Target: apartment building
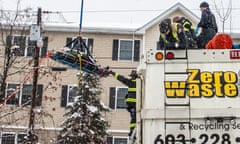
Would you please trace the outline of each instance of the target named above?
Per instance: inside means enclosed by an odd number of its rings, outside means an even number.
[[[49,24],[45,23],[42,36],[44,37],[43,45],[40,51],[40,62],[37,98],[34,128],[40,143],[45,144],[54,143],[56,136],[61,128],[61,124],[65,118],[63,116],[66,111],[66,106],[72,103],[74,93],[77,89],[78,78],[79,70],[71,68],[45,57],[48,51],[61,49],[71,40],[78,36],[78,25],[62,24]],[[131,70],[136,69],[139,63],[144,59],[143,54],[147,49],[156,49],[159,36],[159,29],[158,24],[165,18],[172,18],[177,15],[188,17],[195,25],[199,19],[196,15],[189,10],[180,3],[178,3],[173,6],[139,28],[114,28],[108,27],[104,28],[98,27],[83,27],[82,31],[82,35],[92,54],[95,58],[98,64],[102,67],[108,66],[114,71],[127,77]],[[29,66],[32,59],[31,43],[28,41],[29,33],[23,35],[19,33],[15,33],[12,41],[13,45],[19,45],[21,51],[14,65],[10,70],[11,76],[9,74],[6,96],[16,91],[14,89],[20,85],[23,85],[6,104],[0,108],[0,135],[0,144],[6,142],[10,144],[19,143],[25,134],[29,124],[29,111],[30,104],[28,101],[32,94],[32,76],[33,68]],[[127,143],[128,139],[129,125],[130,118],[128,113],[125,108],[124,98],[127,91],[127,87],[115,79],[111,76],[101,78],[101,81],[103,90],[101,96],[103,103],[111,108],[111,112],[106,114],[106,118],[109,122],[111,126],[109,130],[111,135],[108,139],[108,144],[118,144]],[[3,68],[4,60],[4,47],[2,47],[0,60]],[[53,67],[59,67],[66,68],[66,71],[54,71]],[[239,37],[236,35],[232,36],[236,42],[239,42]],[[24,39],[26,43],[17,43],[21,40]]]

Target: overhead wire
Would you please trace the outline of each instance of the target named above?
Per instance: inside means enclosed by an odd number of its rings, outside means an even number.
[[[108,10],[83,10],[83,12],[87,14],[96,13],[110,13],[108,14],[113,13],[113,14],[116,13],[123,13],[140,12],[161,12],[166,10],[166,8],[162,8],[158,9],[131,9],[133,10],[129,9],[125,9],[111,10],[112,9]],[[69,10],[62,10],[60,11],[43,11],[44,14],[54,14],[52,13],[61,14],[66,14],[73,13],[71,14],[78,13],[80,12],[77,10],[75,11],[71,10],[67,11]],[[240,8],[236,7],[235,8],[231,8],[231,11],[239,11],[240,9]],[[193,11],[199,11],[199,8],[191,8],[188,10]],[[16,12],[16,10],[3,10],[1,11],[12,12]],[[240,27],[236,27],[231,29],[238,30],[240,29]],[[213,8],[210,9],[213,11],[217,11],[217,9],[213,7]],[[221,10],[225,10],[224,11],[228,9],[229,8],[221,8]],[[26,10],[17,10],[20,12],[24,12]],[[37,13],[36,11],[32,11],[32,13]]]
[[[152,12],[165,11],[166,9],[166,8],[164,9],[135,9],[131,10],[127,9],[111,10],[85,10],[82,12],[87,13],[113,13],[118,12],[122,13],[129,12]],[[50,14],[54,13],[58,14],[65,13],[79,13],[79,11],[74,11],[70,10],[72,11],[60,10],[62,11],[43,11],[44,14]],[[2,9],[2,11],[11,12],[16,12],[16,10],[7,10]],[[188,10],[195,11],[199,11],[199,8],[193,8],[191,9]],[[233,10],[240,10],[240,8],[230,8]],[[25,10],[19,10],[19,12],[25,12]],[[223,10],[227,10],[229,8],[222,8]],[[215,8],[211,8],[211,10],[216,10]],[[33,13],[37,13],[37,11],[32,11]]]
[[[165,8],[161,9],[131,9],[133,10],[127,9],[111,10],[85,10],[82,12],[87,13],[103,13],[110,12],[108,13],[117,12],[151,12],[164,11],[167,9]],[[79,11],[68,11],[62,10],[64,11],[59,11],[57,12],[64,13],[79,13]],[[193,8],[191,9],[188,10],[195,11],[199,11],[199,8]],[[232,10],[240,10],[240,8],[232,8]],[[216,10],[215,8],[211,8],[211,10]],[[229,8],[223,8],[221,9],[226,9],[226,10]]]
[[[30,100],[26,102],[19,107],[11,111],[0,115],[0,119],[14,113],[18,112],[18,111],[23,109],[23,108],[29,104],[30,104],[31,100]]]

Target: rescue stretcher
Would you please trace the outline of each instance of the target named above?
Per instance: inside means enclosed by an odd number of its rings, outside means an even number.
[[[81,70],[84,72],[100,75],[98,76],[107,76],[108,74],[108,67],[101,67],[101,66],[96,64],[96,61],[90,53],[88,48],[85,43],[81,37],[78,37],[72,41],[68,44],[67,43],[66,47],[60,50],[49,52],[49,57],[53,60],[68,66],[75,69]],[[67,47],[67,46],[72,45],[74,45],[71,47]]]

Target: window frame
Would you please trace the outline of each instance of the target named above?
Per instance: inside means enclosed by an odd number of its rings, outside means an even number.
[[[124,101],[125,105],[125,107],[121,108],[118,108],[118,102],[119,98],[118,100],[119,96],[118,93],[119,91],[117,90],[122,89],[126,89],[126,91],[128,91],[128,87],[120,86],[116,87],[115,88],[116,92],[115,95],[116,93],[115,98],[116,96],[115,101],[115,109],[126,109],[126,103]],[[126,95],[123,96],[123,102],[125,99],[125,97]],[[126,94],[127,94],[127,93],[126,92]]]
[[[126,144],[130,143],[129,142],[129,138],[126,136],[112,136],[112,144],[116,144],[115,140],[118,138],[121,139],[126,139],[127,141],[127,143]]]
[[[132,39],[119,39],[118,50],[118,60],[123,61],[134,61],[134,40]],[[122,41],[127,41],[132,42],[131,54],[131,58],[129,59],[121,59],[121,42],[124,42]]]
[[[116,87],[110,87],[109,90],[109,107],[114,110],[119,110],[126,109],[127,106],[125,102],[125,95],[126,97],[128,87],[124,86],[118,86]],[[118,106],[119,102],[118,104],[119,96],[118,89],[119,89],[122,88],[126,89],[126,94],[122,95],[123,96],[122,98],[124,105],[125,106],[119,105],[121,106]]]
[[[16,142],[18,144],[20,142],[18,141],[19,140],[19,135],[24,135],[23,138],[28,135],[26,133],[23,133],[23,132],[18,132],[16,133]],[[24,139],[23,139],[24,140]]]
[[[33,55],[33,53],[34,51],[29,52],[30,49],[31,51],[31,47],[34,45],[35,47],[35,45],[34,41],[31,41],[30,39],[30,35],[12,35],[12,40],[11,42],[12,46],[19,46],[19,48],[17,49],[21,50],[21,45],[15,45],[15,39],[18,37],[24,37],[25,39],[24,45],[24,49],[23,56],[20,52],[17,56],[24,57],[32,57]],[[43,55],[42,51],[44,52],[43,48],[44,50],[44,37],[42,37],[42,44],[43,44],[41,48],[39,50],[39,56],[43,57]],[[46,49],[47,49],[47,47],[45,48]],[[33,51],[33,48],[32,49]],[[48,50],[45,50],[46,51]]]
[[[139,39],[113,39],[112,48],[112,60],[115,61],[124,61],[129,62],[127,61],[134,62],[139,62],[140,60],[141,43],[141,40]],[[128,41],[132,42],[132,46],[131,50],[132,54],[131,53],[131,58],[127,59],[123,59],[119,56],[121,56],[120,51],[121,53],[121,45],[122,41]]]
[[[119,39],[118,52],[118,59],[121,61],[133,61],[134,53],[134,40],[132,39]],[[132,43],[132,47],[130,51],[131,51],[131,58],[129,59],[124,59],[122,58],[121,60],[121,49],[124,49],[120,46],[124,44],[120,44],[125,41],[126,42],[131,42]],[[124,52],[123,55],[125,54]]]
[[[94,40],[91,38],[86,37],[82,37],[82,38],[84,41],[86,45],[89,49],[89,51],[92,55],[93,53],[93,44],[92,42],[92,47],[89,47],[89,40],[92,40],[90,39]],[[71,41],[75,39],[76,38],[78,37],[67,37],[66,40],[67,42],[67,39],[71,39]],[[82,53],[86,54],[88,52],[85,51]],[[73,42],[71,46],[72,48],[73,44]],[[67,46],[67,43],[66,44]]]
[[[19,99],[19,105],[23,105],[24,103],[23,104],[24,101],[22,101],[26,99],[26,98],[30,97],[31,100],[32,93],[31,93],[33,85],[32,84],[28,84],[24,85],[24,83],[21,88],[21,91]],[[24,89],[28,90],[25,92]],[[28,101],[29,100],[26,101],[27,103]]]
[[[15,82],[11,83],[8,82],[6,85],[5,94],[5,98],[6,98],[10,95],[8,94],[12,94],[20,84]],[[20,97],[21,93],[21,88],[18,90],[17,91],[14,95],[16,96],[11,96],[17,98],[18,99],[18,103],[17,103],[19,106],[20,100],[18,98]],[[12,100],[8,99],[10,100],[5,103],[8,105],[14,105],[14,103],[7,103],[15,100]],[[9,90],[9,86],[10,84],[12,88],[10,89]]]
[[[7,134],[15,136],[14,137],[14,144],[16,143],[16,133],[14,132],[1,132],[0,144],[4,143],[3,142],[3,140],[4,136],[2,135]],[[8,141],[8,140],[7,139],[7,141]]]
[[[69,102],[69,98],[70,90],[69,91],[70,87],[76,87],[78,90],[78,85],[76,84],[68,84],[67,87],[67,93],[66,100],[67,98],[66,106],[72,105],[74,102],[73,100],[73,102]],[[76,96],[77,96],[77,95],[76,94]],[[74,101],[74,98],[73,99]]]
[[[5,93],[5,98],[6,98],[13,92],[18,88],[17,92],[13,95],[16,95],[11,97],[11,98],[15,97],[17,99],[17,103],[7,103],[7,105],[14,105],[16,104],[20,106],[21,105],[26,104],[24,103],[23,102],[23,93],[25,86],[31,86],[32,89],[33,85],[31,84],[24,84],[20,85],[22,84],[15,82],[7,82]],[[42,97],[43,93],[42,93],[43,91],[42,90],[40,91],[42,92],[38,91],[39,89],[38,88],[42,87],[43,90],[43,86],[42,84],[38,84],[37,86],[38,95],[40,92],[41,96],[39,97]],[[9,85],[12,85],[10,84],[17,86],[13,89],[12,87],[13,90],[9,92],[8,93],[9,88],[8,90]],[[36,107],[37,105],[37,98],[36,100]],[[40,105],[41,107],[41,103],[40,101]],[[32,94],[33,93],[29,94],[32,95]],[[30,102],[29,105],[31,104]],[[41,99],[43,98],[39,98]]]
[[[26,133],[22,132],[1,132],[0,135],[1,136],[0,139],[0,144],[4,143],[2,142],[3,134],[10,134],[14,135],[14,144],[18,144],[19,142],[18,143],[19,137],[18,139],[19,135],[23,134],[24,135],[28,135]]]

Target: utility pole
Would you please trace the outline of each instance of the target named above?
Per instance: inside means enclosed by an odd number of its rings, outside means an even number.
[[[29,129],[29,139],[28,139],[31,143],[32,144],[36,143],[38,140],[37,136],[34,133],[34,127],[35,113],[34,111],[36,99],[37,89],[38,76],[39,62],[39,54],[40,48],[38,44],[39,39],[40,41],[41,36],[40,36],[41,31],[41,26],[42,12],[41,8],[38,8],[37,17],[37,30],[34,33],[40,34],[39,37],[39,38],[36,39],[32,38],[37,41],[35,41],[34,56],[33,55],[34,63],[34,68],[33,81],[32,92],[31,105],[30,112]],[[38,30],[40,31],[36,32]]]

